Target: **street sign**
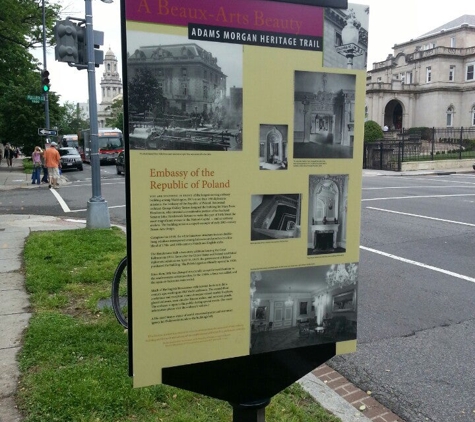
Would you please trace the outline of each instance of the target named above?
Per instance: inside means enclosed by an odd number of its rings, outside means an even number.
[[[57,130],[46,129],[44,128],[39,128],[38,131],[38,135],[43,136],[57,136]]]
[[[27,97],[26,98],[34,103],[37,103],[44,102],[44,96],[32,95],[27,95]]]

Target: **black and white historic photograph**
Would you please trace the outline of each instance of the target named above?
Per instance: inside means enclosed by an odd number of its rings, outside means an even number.
[[[294,147],[293,158],[298,159],[323,158],[327,159],[338,158],[353,158],[355,111],[355,92],[356,76],[352,75],[318,72],[295,71],[294,113]]]
[[[279,239],[300,238],[301,234],[300,220],[301,216],[301,194],[274,194],[272,195],[252,195],[251,200],[251,241]]]
[[[349,175],[309,175],[309,201],[308,224],[308,238],[307,255],[314,255],[338,253],[346,252],[347,211],[348,205],[348,187]]]
[[[288,166],[288,160],[287,156],[288,148],[288,125],[276,125],[260,124],[259,139],[260,144],[259,153],[259,166],[260,170],[286,170]]]
[[[130,143],[131,149],[167,150],[242,151],[242,45],[190,40],[186,37],[140,32],[128,31],[127,71]]]
[[[250,353],[254,354],[356,339],[357,329],[357,299],[358,263],[343,263],[339,264],[251,272],[250,281]]]
[[[344,68],[351,69],[366,70],[367,66],[369,11],[369,7],[364,5],[350,3],[347,10],[337,9],[325,8],[324,25],[323,67]]]

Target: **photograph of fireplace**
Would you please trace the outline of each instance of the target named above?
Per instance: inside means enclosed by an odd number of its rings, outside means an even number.
[[[341,253],[346,251],[346,237],[348,198],[348,175],[309,175],[309,194],[308,235],[307,255],[313,255],[337,253]]]
[[[355,111],[355,93],[356,75],[338,74],[326,72],[314,72],[296,71],[294,89],[294,134],[293,159],[324,158],[328,159],[337,158],[353,158]]]

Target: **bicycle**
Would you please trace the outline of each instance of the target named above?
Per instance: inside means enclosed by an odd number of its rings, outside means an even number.
[[[127,287],[128,289],[127,280],[127,255],[120,262],[115,271],[112,282],[111,297],[112,307],[115,315],[118,321],[124,328],[128,329],[128,294]]]

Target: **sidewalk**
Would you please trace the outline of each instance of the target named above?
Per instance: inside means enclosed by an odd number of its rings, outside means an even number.
[[[8,190],[20,188],[31,189],[38,189],[38,186],[31,183],[31,174],[24,173],[23,168],[23,158],[20,158],[12,160],[13,167],[7,167],[6,160],[3,159],[0,165],[0,190]],[[59,180],[59,185],[66,185],[70,182],[62,175]],[[39,187],[43,189],[48,189],[48,184],[41,184]]]
[[[0,422],[20,422],[22,419],[15,405],[14,396],[17,386],[19,371],[16,358],[21,346],[22,333],[27,326],[30,317],[28,296],[24,287],[24,277],[22,271],[22,258],[24,242],[28,235],[34,231],[78,229],[85,227],[85,221],[44,216],[24,215],[0,215],[0,293],[3,299],[0,303],[0,317],[2,321],[0,328]],[[326,365],[322,365],[298,381],[321,405],[345,422],[398,422],[402,421],[368,394],[355,386],[338,373]],[[21,159],[16,159],[12,168],[8,168],[3,161],[0,167],[0,190],[24,188],[29,189],[38,189],[37,185],[31,185],[30,175],[23,174]],[[363,170],[363,176],[399,175],[398,173]],[[411,172],[411,175],[439,174],[441,171]],[[62,178],[61,184],[68,183],[66,178]],[[40,185],[40,188],[48,189],[47,185]],[[457,172],[465,172],[458,168]]]

